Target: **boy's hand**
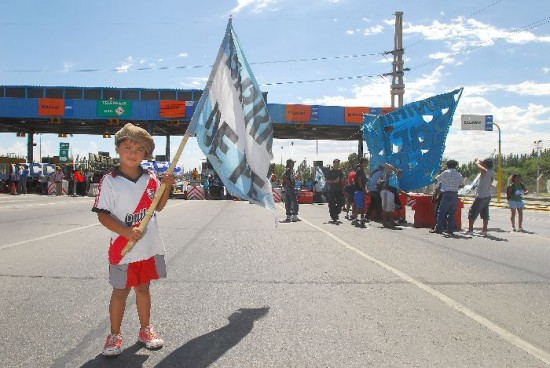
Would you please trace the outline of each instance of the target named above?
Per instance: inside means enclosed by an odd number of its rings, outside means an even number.
[[[175,177],[172,175],[174,174],[165,175],[164,176],[162,179],[161,183],[164,183],[167,187],[171,187],[175,182]]]
[[[120,234],[122,235],[130,241],[136,242],[140,240],[141,239],[143,235],[143,231],[137,227],[130,227],[125,230],[124,234]]]

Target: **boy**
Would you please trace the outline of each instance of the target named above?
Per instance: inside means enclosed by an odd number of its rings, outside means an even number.
[[[116,151],[120,159],[120,165],[104,176],[99,184],[98,193],[92,211],[97,212],[99,222],[112,232],[109,250],[109,279],[113,288],[109,307],[111,330],[107,338],[102,354],[106,356],[116,356],[121,353],[122,341],[121,326],[126,304],[126,300],[132,287],[136,294],[136,304],[141,327],[137,338],[149,349],[161,348],[164,342],[149,324],[151,301],[149,286],[151,280],[166,277],[166,266],[164,260],[164,245],[160,237],[154,214],[143,233],[138,227],[154,197],[155,193],[160,186],[159,179],[153,171],[145,172],[140,165],[143,159],[151,159],[154,148],[154,142],[150,134],[143,129],[129,123],[116,133],[115,138]],[[162,181],[167,187],[159,201],[156,210],[161,211],[166,204],[174,179],[173,175],[165,175]],[[120,252],[130,240],[137,242],[132,250],[123,257]]]

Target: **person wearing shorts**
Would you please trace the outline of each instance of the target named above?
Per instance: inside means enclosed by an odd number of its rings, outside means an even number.
[[[149,289],[150,281],[166,277],[166,265],[164,259],[165,250],[159,232],[155,213],[142,231],[139,226],[152,202],[156,192],[162,185],[154,171],[145,171],[140,165],[143,159],[151,159],[154,146],[154,142],[150,134],[141,128],[129,123],[116,133],[115,138],[116,151],[120,159],[120,164],[102,178],[99,184],[98,191],[92,210],[97,213],[99,222],[111,232],[109,251],[109,280],[112,287],[112,291],[109,308],[110,320],[110,332],[107,337],[102,354],[106,356],[118,356],[122,350],[122,340],[121,327],[127,299],[132,287],[136,295],[136,303],[140,326],[137,339],[149,349],[157,349],[163,346],[163,341],[155,330],[150,326],[151,298]],[[165,207],[170,191],[165,189],[155,210],[160,211]],[[169,189],[175,181],[173,175],[165,174],[161,181]],[[133,242],[135,246],[123,255],[123,250],[129,242]]]
[[[488,158],[482,161],[477,161],[476,164],[480,172],[479,184],[477,185],[476,196],[472,205],[470,208],[468,215],[469,224],[468,229],[465,233],[467,235],[472,235],[473,231],[474,223],[478,216],[482,218],[483,224],[481,235],[486,236],[488,235],[487,229],[489,218],[489,206],[491,198],[491,188],[494,177],[493,160]]]
[[[393,227],[396,225],[393,219],[393,213],[396,209],[395,204],[395,195],[392,189],[389,185],[387,181],[380,181],[380,189],[381,187],[380,193],[382,212],[382,223],[384,227]]]
[[[511,224],[512,228],[511,227],[512,232],[516,232],[515,221],[515,217],[516,211],[518,214],[518,231],[523,233],[523,210],[524,206],[523,196],[529,193],[522,181],[520,174],[512,174],[509,179],[509,184],[507,187],[507,192],[508,206],[511,212],[510,215]]]

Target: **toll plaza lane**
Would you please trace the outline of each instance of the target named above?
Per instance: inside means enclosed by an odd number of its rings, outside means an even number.
[[[527,233],[509,233],[509,210],[492,207],[488,237],[444,237],[413,226],[413,212],[407,207],[407,222],[397,230],[386,229],[374,221],[363,228],[353,226],[346,220],[333,225],[326,204],[300,205],[301,222],[277,224],[269,211],[244,201],[197,201],[171,200],[157,218],[167,252],[168,278],[152,282],[152,322],[166,342],[163,349],[150,352],[137,342],[138,321],[134,297],[130,296],[123,326],[124,350],[119,358],[107,359],[99,355],[109,326],[108,307],[110,292],[107,258],[108,231],[98,224],[96,215],[90,211],[94,198],[0,196],[0,276],[2,292],[0,322],[4,329],[0,351],[3,366],[68,367],[209,367],[400,367],[411,366],[434,367],[544,367],[550,365],[550,312],[547,307],[550,296],[550,214],[526,210],[524,222]],[[277,206],[279,220],[284,219],[284,208]],[[461,216],[465,224],[467,206]]]

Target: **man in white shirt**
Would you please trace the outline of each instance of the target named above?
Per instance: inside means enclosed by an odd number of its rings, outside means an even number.
[[[452,235],[455,230],[455,213],[458,201],[458,189],[463,186],[463,178],[461,174],[456,171],[459,163],[455,160],[449,160],[447,163],[447,170],[446,170],[436,177],[437,182],[440,183],[442,195],[438,211],[437,212],[436,225],[434,229],[429,232],[441,234],[447,223],[447,233]]]

